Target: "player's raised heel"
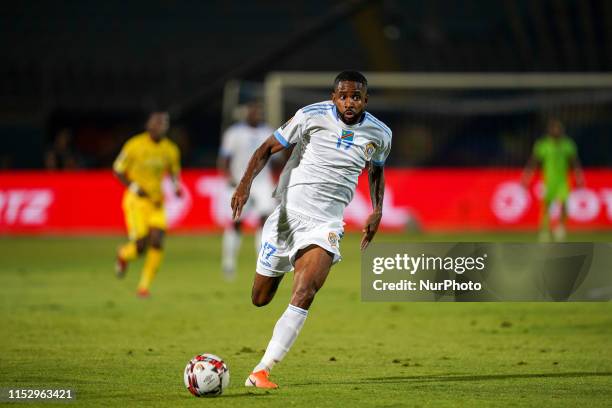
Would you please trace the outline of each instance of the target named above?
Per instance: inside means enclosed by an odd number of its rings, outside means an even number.
[[[265,370],[259,370],[261,371],[254,372],[250,374],[245,383],[245,386],[249,387],[253,387],[267,389],[277,389],[278,385],[268,380],[270,374]]]
[[[121,279],[125,277],[127,270],[128,262],[120,257],[117,253],[115,264],[115,273],[117,278]]]

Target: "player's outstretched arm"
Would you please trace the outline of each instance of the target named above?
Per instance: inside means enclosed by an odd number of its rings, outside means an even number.
[[[366,223],[362,231],[361,250],[365,250],[372,240],[378,229],[382,217],[384,193],[384,167],[375,165],[370,162],[368,170],[368,175],[371,203],[372,201],[373,211],[367,218]]]
[[[584,173],[581,166],[579,158],[575,155],[571,160],[571,165],[574,171],[575,179],[575,180],[577,187],[581,188],[585,187],[585,182]]]
[[[538,167],[538,161],[534,154],[532,155],[526,165],[522,174],[521,180],[521,184],[523,187],[527,187],[532,179],[537,167]]]
[[[174,145],[171,149],[171,156],[170,165],[168,170],[174,189],[174,193],[176,197],[182,197],[183,192],[181,185],[181,154],[179,148]]]
[[[128,141],[123,147],[113,164],[113,173],[126,188],[141,197],[147,197],[146,192],[135,182],[129,179],[127,175],[133,161],[133,152],[135,148],[134,142]]]
[[[136,194],[141,197],[147,197],[147,193],[135,182],[129,180],[125,173],[117,171],[118,170],[113,170],[113,173],[125,187]]]
[[[115,176],[121,183],[123,185],[127,188],[129,188],[131,183],[129,179],[127,177],[125,173],[120,172],[116,170],[113,170],[113,173]]]
[[[252,182],[259,172],[264,168],[271,156],[273,154],[285,148],[277,139],[276,137],[272,135],[266,139],[254,153],[249,162],[247,168],[232,197],[231,202],[231,206],[233,213],[233,220],[239,220],[242,210],[248,199]]]
[[[181,185],[181,180],[180,173],[171,173],[170,176],[174,191],[175,196],[179,198],[183,196],[183,191]]]

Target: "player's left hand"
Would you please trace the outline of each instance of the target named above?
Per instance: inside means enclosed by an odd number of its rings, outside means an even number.
[[[238,221],[241,215],[242,210],[248,199],[250,194],[249,186],[243,185],[245,184],[240,183],[236,189],[232,197],[231,202],[231,207],[233,212],[232,217],[234,221]]]
[[[584,188],[586,185],[584,177],[584,174],[580,172],[580,173],[577,174],[575,178],[577,188]]]
[[[368,216],[365,226],[362,230],[363,234],[360,247],[362,251],[366,249],[376,233],[378,229],[382,216],[382,212],[374,212]]]

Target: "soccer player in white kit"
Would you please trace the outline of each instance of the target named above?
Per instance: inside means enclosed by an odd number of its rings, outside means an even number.
[[[276,384],[269,380],[270,371],[288,352],[302,328],[316,293],[322,287],[332,265],[341,259],[339,247],[343,232],[343,210],[352,199],[361,170],[367,166],[373,211],[369,216],[362,231],[361,250],[365,249],[376,233],[382,216],[384,189],[384,163],[390,151],[392,134],[387,126],[365,110],[368,99],[366,78],[357,71],[345,71],[336,76],[331,100],[311,105],[298,110],[292,118],[277,130],[255,152],[232,198],[231,204],[235,218],[240,216],[243,207],[248,200],[253,179],[265,165],[272,154],[287,148],[293,148],[292,154],[283,171],[276,193],[281,202],[264,225],[252,293],[252,303],[257,306],[264,306],[271,301],[284,275],[293,270],[294,278],[291,300],[286,310],[277,322],[263,358],[246,380],[245,385],[261,388],[278,388]]]
[[[231,126],[223,134],[219,158],[219,168],[226,178],[229,187],[233,191],[246,169],[249,161],[253,153],[269,136],[274,130],[263,122],[263,115],[260,103],[253,101],[246,105],[246,119]],[[267,218],[273,211],[278,202],[273,198],[274,183],[269,166],[265,166],[253,184],[251,199],[248,206],[255,212],[260,220],[260,225],[255,234],[255,249],[257,253],[260,247],[261,227]],[[237,257],[241,244],[241,219],[235,219],[232,224],[225,226],[222,245],[222,267],[224,275],[228,280],[234,280],[237,261]]]

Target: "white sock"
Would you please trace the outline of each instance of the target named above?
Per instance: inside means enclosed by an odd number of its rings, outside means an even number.
[[[228,269],[231,270],[235,269],[236,263],[236,257],[240,247],[241,243],[241,234],[236,231],[232,225],[224,230],[223,240],[222,247],[222,260],[224,269]]]
[[[555,228],[554,227],[553,234],[555,241],[562,241],[564,240],[566,236],[566,232],[565,228],[563,224],[559,224]]]
[[[290,304],[275,325],[272,337],[268,345],[265,353],[260,363],[254,368],[254,372],[264,369],[269,372],[275,364],[281,361],[294,343],[305,321],[309,310],[305,310]]]
[[[261,242],[262,230],[261,228],[257,228],[254,235],[254,242],[256,255],[258,255],[261,247]]]

